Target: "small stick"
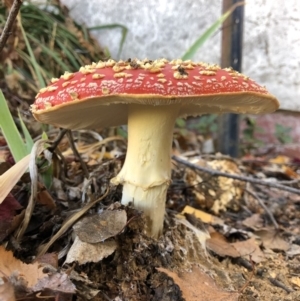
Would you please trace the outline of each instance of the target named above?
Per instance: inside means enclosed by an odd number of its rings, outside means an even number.
[[[60,129],[60,131],[57,137],[52,143],[51,146],[47,149],[52,152],[57,148],[57,147],[63,138],[65,134],[66,134],[68,130],[66,129]]]
[[[86,165],[82,159],[75,145],[72,134],[71,130],[67,130],[67,134],[71,148],[73,152],[78,159],[80,163],[86,179],[89,179],[89,173]]]
[[[59,149],[56,149],[63,138],[65,134],[66,134],[68,130],[66,129],[60,129],[60,131],[57,137],[48,148],[48,150],[52,153],[56,150],[56,151],[59,155],[60,153]],[[46,161],[46,157],[45,159],[44,157],[38,165],[39,167],[44,165]],[[66,173],[66,166],[65,162],[63,162],[64,169],[65,175]],[[63,156],[61,154],[60,159],[63,160]]]
[[[205,172],[210,174],[213,176],[217,176],[230,178],[241,181],[253,183],[253,184],[266,186],[283,190],[296,194],[300,195],[300,190],[292,187],[290,187],[283,185],[265,181],[261,179],[258,179],[244,176],[240,176],[231,174],[208,168],[203,167],[189,162],[189,161],[182,159],[176,156],[172,156],[172,159],[179,163],[184,165],[194,170]]]
[[[271,278],[270,276],[269,280],[271,283],[277,287],[282,288],[284,290],[288,293],[294,292],[294,290],[288,287],[283,283],[275,278]]]
[[[0,52],[2,51],[7,41],[9,36],[10,36],[13,25],[14,22],[17,16],[23,1],[24,0],[14,0],[13,4],[9,13],[9,15],[2,32],[0,39]]]
[[[255,273],[255,264],[252,259],[251,254],[250,256],[250,261],[252,268],[252,272],[250,276],[243,286],[241,286],[243,287],[239,289],[238,293],[241,294],[250,283]]]
[[[246,189],[245,190],[245,191],[257,200],[263,208],[268,215],[272,222],[276,230],[280,229],[279,228],[279,226],[273,215],[264,203],[258,196],[257,194],[250,190]]]

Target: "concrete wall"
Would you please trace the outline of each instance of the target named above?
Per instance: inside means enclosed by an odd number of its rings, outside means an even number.
[[[89,26],[118,23],[126,26],[129,32],[120,58],[152,58],[165,57],[170,59],[180,57],[202,32],[220,16],[222,0],[146,0],[91,0],[87,1],[77,0],[61,0],[70,10],[73,17]],[[244,52],[243,61],[243,72],[268,88],[280,100],[282,109],[300,111],[300,0],[248,0],[245,9]],[[220,56],[221,34],[219,32],[208,41],[194,58],[196,60],[219,64]],[[95,35],[101,44],[108,47],[113,57],[116,58],[121,37],[120,29],[97,31]]]

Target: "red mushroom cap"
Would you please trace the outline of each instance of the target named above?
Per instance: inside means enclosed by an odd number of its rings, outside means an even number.
[[[279,106],[277,99],[269,93],[266,89],[244,75],[229,68],[222,69],[218,66],[199,62],[177,60],[169,61],[162,59],[151,61],[146,59],[142,61],[136,60],[99,62],[83,67],[76,73],[66,73],[59,79],[53,79],[51,85],[40,90],[32,107],[32,112],[35,118],[39,121],[70,129],[121,125],[127,123],[127,104],[168,105],[175,103],[181,103],[180,116],[230,112],[235,113],[265,113],[275,111]]]

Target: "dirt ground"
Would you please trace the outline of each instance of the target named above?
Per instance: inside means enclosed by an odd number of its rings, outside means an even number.
[[[93,173],[94,195],[102,195],[106,188],[111,188],[104,199],[88,210],[84,217],[97,216],[109,211],[111,215],[123,211],[126,219],[121,228],[102,243],[102,251],[89,258],[89,247],[84,247],[80,254],[74,253],[72,248],[78,229],[83,230],[82,226],[75,227],[73,222],[51,245],[45,254],[57,254],[56,270],[66,272],[69,278],[76,288],[76,292],[71,294],[60,291],[55,291],[56,300],[94,300],[98,301],[115,300],[179,300],[192,301],[196,300],[245,301],[259,300],[263,301],[276,300],[281,301],[300,300],[300,248],[299,229],[300,213],[299,209],[300,199],[298,195],[283,190],[261,186],[230,179],[223,182],[225,177],[217,177],[201,172],[196,172],[183,165],[174,163],[172,184],[169,189],[163,236],[157,240],[147,237],[144,232],[144,221],[142,213],[132,208],[124,208],[120,203],[122,187],[109,186],[109,180],[119,169],[123,160],[121,155],[121,160],[110,159],[88,167]],[[37,202],[28,227],[21,242],[17,241],[12,233],[2,240],[8,250],[13,250],[14,256],[25,262],[32,263],[43,247],[65,225],[68,218],[83,207],[81,190],[62,178],[58,178],[54,188],[49,194],[45,188],[40,189]],[[297,181],[291,180],[291,171],[296,172],[297,165],[291,165],[289,172],[269,159],[234,160],[214,157],[204,160],[217,169],[240,175],[262,174],[265,180],[269,178],[285,181],[294,181],[292,187],[297,188]],[[82,183],[82,173],[79,162],[72,155],[68,155],[68,175],[74,183]],[[30,179],[25,175],[13,192],[24,209],[28,198],[28,190],[26,186]],[[16,297],[31,300],[37,300],[34,295],[22,292]],[[185,208],[196,210],[191,214]],[[87,235],[92,236],[91,230],[87,230]],[[105,226],[102,231],[111,231]],[[246,192],[251,190],[256,192],[250,194]],[[195,164],[195,159],[188,159]],[[108,251],[112,243],[113,249]],[[113,215],[115,221],[119,218]]]

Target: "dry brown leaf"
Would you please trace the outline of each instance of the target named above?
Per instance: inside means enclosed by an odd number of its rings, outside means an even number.
[[[275,164],[286,164],[290,163],[291,159],[289,157],[282,155],[278,155],[277,157],[273,158],[272,158],[268,161]]]
[[[0,277],[0,301],[15,301],[15,295],[13,285],[8,281],[7,280]]]
[[[34,291],[42,291],[46,289],[48,289],[52,291],[65,293],[67,294],[71,294],[75,293],[75,286],[70,280],[69,276],[65,273],[53,273],[55,274],[48,275],[48,277],[43,278],[38,280],[38,281],[34,287],[32,287],[33,292]]]
[[[117,248],[117,244],[114,240],[110,240],[102,242],[96,243],[90,244],[92,243],[83,242],[76,236],[75,240],[68,253],[65,263],[71,263],[77,261],[80,265],[89,262],[99,262],[104,258],[112,254]]]
[[[67,274],[63,273],[59,273],[47,274],[43,272],[44,267],[41,263],[36,262],[32,264],[27,264],[17,259],[13,256],[12,252],[6,250],[0,245],[0,271],[10,279],[12,284],[16,289],[16,291],[30,292],[43,291],[44,289],[48,289],[56,292],[71,293],[75,293],[75,287],[70,280]],[[20,298],[25,296],[16,296]]]
[[[53,267],[57,269],[58,267],[58,254],[56,253],[47,253],[37,258],[37,261],[41,264],[47,265],[51,265]]]
[[[241,255],[232,244],[228,243],[224,237],[220,233],[214,232],[215,233],[211,233],[211,238],[207,239],[206,242],[206,247],[218,255],[222,257],[228,256],[233,258],[237,258],[241,256]]]
[[[3,153],[3,151],[1,149],[1,135],[0,137],[0,175],[4,174],[4,173],[10,169],[12,165],[9,163],[5,161],[10,159],[7,159]],[[10,155],[9,153],[8,151],[8,155]]]
[[[292,284],[298,286],[296,287],[300,288],[300,278],[298,277],[291,277],[289,280]]]
[[[268,248],[274,250],[283,251],[287,251],[290,247],[289,243],[285,241],[285,240],[281,238],[279,233],[275,230],[271,229],[261,229],[263,230],[256,231],[255,234],[261,238],[263,246],[266,248]]]
[[[157,268],[157,270],[166,274],[173,279],[175,283],[179,286],[182,292],[183,298],[187,301],[237,301],[239,296],[237,292],[228,292],[221,289],[217,287],[214,281],[208,275],[201,271],[199,267],[194,266],[191,272],[186,272],[186,271],[178,273],[172,272],[164,268]]]
[[[45,206],[50,210],[57,208],[55,202],[50,194],[46,189],[45,186],[40,183],[38,183],[37,201],[40,204]]]
[[[242,224],[247,227],[254,230],[261,228],[263,225],[263,220],[260,214],[254,214],[249,217],[243,220]]]
[[[292,179],[299,179],[300,177],[298,173],[294,171],[291,167],[287,166],[284,166],[283,169],[285,174]]]
[[[300,255],[300,246],[296,244],[292,244],[289,249],[286,253],[287,256],[292,257],[299,255]]]
[[[251,258],[254,262],[259,263],[265,260],[265,257],[263,252],[261,251],[254,238],[250,238],[250,239],[243,241],[236,242],[231,244],[240,254],[242,256],[251,256]]]
[[[3,248],[5,247],[0,246],[0,268],[1,272],[8,276],[10,276],[13,272],[17,271],[18,272],[20,277],[25,279],[27,283],[28,287],[32,287],[37,283],[39,279],[46,277],[47,275],[43,273],[43,267],[39,266],[39,264],[38,263],[30,264],[23,263],[23,262],[15,258],[14,257],[11,251],[7,251]]]
[[[289,164],[291,162],[291,158],[290,158],[286,156],[280,155],[275,158],[269,160],[270,163],[274,163],[273,165],[265,167],[264,170],[273,172],[282,173],[292,179],[299,179],[300,177],[298,173],[294,171],[291,167],[286,164]]]
[[[0,242],[12,232],[18,224],[16,221],[15,217],[16,215],[16,211],[21,209],[22,208],[23,208],[20,204],[14,197],[12,194],[8,194],[8,195],[0,205]]]
[[[202,221],[202,222],[214,225],[218,224],[219,225],[223,225],[224,223],[225,222],[221,219],[213,215],[207,213],[201,210],[193,208],[193,207],[186,205],[181,213],[182,214],[186,213],[194,215],[194,216]]]
[[[21,177],[25,172],[27,169],[29,165],[30,159],[30,155],[28,155],[22,159],[10,168],[10,169],[0,176],[0,205],[9,193],[14,187]]]
[[[115,236],[123,230],[126,224],[127,220],[127,216],[125,210],[106,210],[101,213],[92,215],[85,217],[72,226],[76,234],[82,242],[93,243],[103,242],[105,240],[111,237]]]

